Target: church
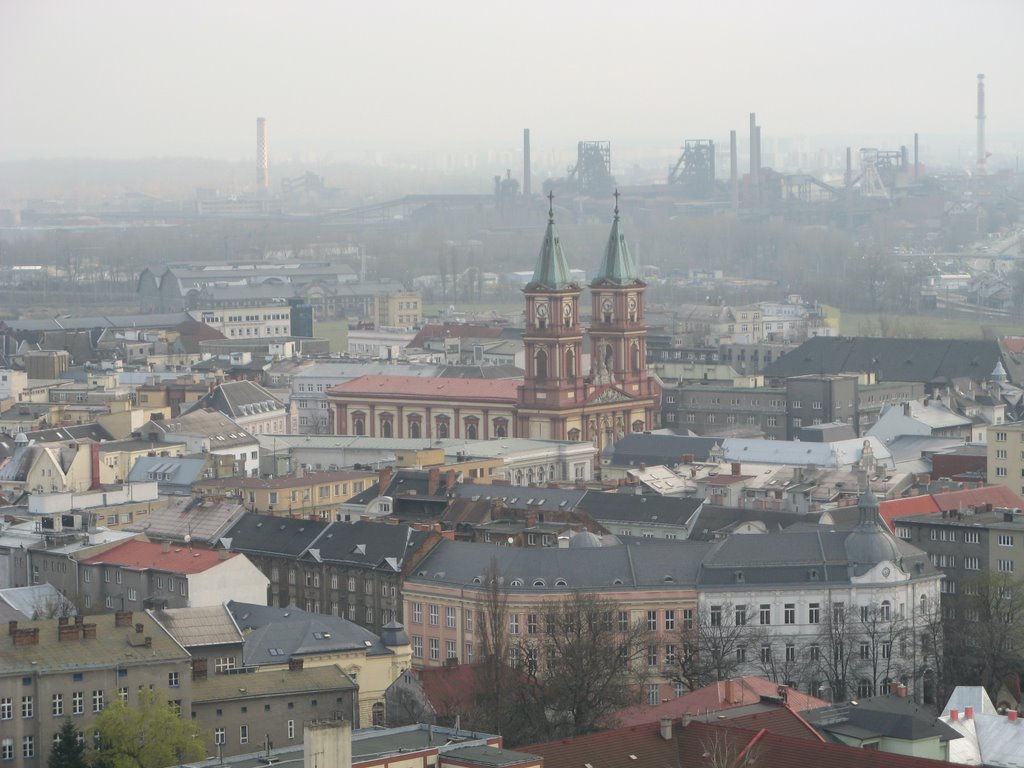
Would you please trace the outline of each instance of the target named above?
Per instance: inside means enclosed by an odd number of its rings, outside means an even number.
[[[646,364],[645,287],[621,230],[617,191],[613,222],[597,275],[590,283],[591,325],[586,330],[581,323],[582,285],[573,282],[554,220],[553,196],[549,195],[548,223],[532,277],[524,289],[526,371],[522,382],[389,376],[365,376],[328,389],[328,400],[337,434],[387,437],[483,439],[513,437],[593,442],[599,452],[627,434],[656,428],[660,412],[660,388]],[[583,333],[589,334],[590,370],[584,370]]]

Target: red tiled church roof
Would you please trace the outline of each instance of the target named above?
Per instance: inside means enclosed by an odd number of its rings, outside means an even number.
[[[517,379],[477,379],[367,375],[337,385],[328,390],[329,395],[380,397],[384,396],[463,400],[485,400],[506,402],[511,405],[516,402],[522,381]]]

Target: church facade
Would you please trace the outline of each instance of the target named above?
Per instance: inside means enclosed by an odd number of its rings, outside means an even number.
[[[394,393],[383,393],[379,382],[356,379],[327,391],[338,434],[364,434],[373,436],[458,437],[472,438],[511,437],[593,442],[599,452],[627,434],[657,428],[660,411],[660,387],[647,368],[647,330],[644,317],[644,286],[621,230],[617,192],[614,219],[597,275],[589,284],[592,320],[589,330],[581,325],[582,286],[573,281],[554,222],[553,199],[549,199],[548,223],[532,278],[524,289],[526,327],[524,337],[526,368],[523,383],[495,391],[496,382],[467,379],[452,380],[450,388],[442,378],[430,379],[429,392],[423,390],[423,382],[404,384],[391,376]],[[460,399],[484,402],[471,425],[451,400],[456,391]],[[589,334],[590,364],[584,367],[583,334]],[[387,408],[396,397],[402,399],[401,408]]]

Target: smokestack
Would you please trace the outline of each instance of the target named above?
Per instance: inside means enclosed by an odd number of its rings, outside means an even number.
[[[733,211],[738,210],[739,195],[738,188],[737,144],[737,134],[735,130],[730,130],[730,180],[731,202]]]
[[[985,115],[985,101],[984,74],[977,74],[977,157],[976,162],[978,174],[984,175],[986,168],[985,129],[984,131]]]
[[[750,146],[749,150],[750,162],[750,185],[752,190],[756,190],[758,185],[759,168],[758,133],[756,122],[756,113],[749,113],[749,134]],[[756,192],[753,197],[756,199]]]
[[[527,198],[531,196],[531,165],[530,142],[530,129],[526,127],[523,131],[523,160],[524,164],[523,177],[523,195]]]
[[[918,178],[919,150],[919,140],[918,133],[915,132],[914,137],[914,176],[915,182]]]
[[[266,119],[260,116],[257,120],[257,134],[256,138],[257,146],[257,186],[260,192],[267,192],[269,188],[269,163]]]

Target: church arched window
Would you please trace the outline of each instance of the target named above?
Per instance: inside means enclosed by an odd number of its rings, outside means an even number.
[[[548,357],[547,353],[543,348],[537,351],[535,358],[535,377],[539,380],[547,379],[548,375]]]

